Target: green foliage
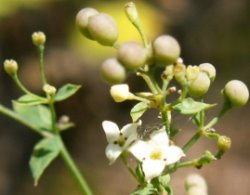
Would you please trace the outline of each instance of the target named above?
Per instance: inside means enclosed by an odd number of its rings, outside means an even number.
[[[36,95],[30,94],[26,94],[22,96],[15,101],[21,104],[24,104],[28,106],[30,106],[42,104],[47,103],[48,101],[47,99]]]
[[[133,122],[136,122],[144,113],[148,108],[148,105],[144,102],[140,102],[136,104],[131,110],[130,115],[132,119]]]
[[[61,146],[60,142],[57,137],[54,137],[50,138],[45,138],[40,141],[35,145],[30,161],[30,166],[35,185],[37,185],[40,178],[44,172],[45,170],[58,155],[59,155]]]
[[[51,119],[51,113],[47,107],[43,105],[33,105],[21,104],[16,101],[13,101],[13,108],[16,113],[25,121],[35,127],[40,131],[51,131],[52,122]]]
[[[206,110],[215,106],[217,104],[208,104],[201,102],[195,101],[191,98],[187,98],[182,101],[183,102],[178,103],[171,107],[174,109],[174,110],[180,112],[181,114],[190,115],[195,114],[204,110]]]
[[[55,101],[62,101],[68,98],[73,95],[79,90],[81,86],[79,85],[69,84],[67,84],[65,85],[60,88],[59,89],[55,96]]]

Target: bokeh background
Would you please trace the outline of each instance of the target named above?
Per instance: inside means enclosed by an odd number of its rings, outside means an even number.
[[[111,48],[106,48],[84,38],[77,30],[74,22],[76,13],[82,8],[88,6],[97,8],[99,11],[108,13],[114,16],[119,25],[120,33],[120,42],[128,40],[140,40],[138,34],[127,20],[123,11],[124,1],[94,0],[0,0],[0,64],[7,58],[15,58],[19,63],[21,80],[33,91],[41,94],[41,82],[38,76],[38,62],[35,49],[31,42],[31,33],[40,29],[47,34],[46,55],[46,69],[49,82],[58,87],[66,82],[84,85],[77,95],[64,102],[57,104],[59,115],[67,114],[78,126],[63,133],[63,137],[74,158],[96,194],[101,195],[127,195],[136,187],[136,183],[119,161],[110,167],[103,151],[107,144],[101,125],[102,120],[114,120],[121,126],[130,122],[129,111],[133,103],[127,103],[115,104],[109,95],[109,87],[101,78],[99,72],[100,63],[108,56],[115,56],[115,51]],[[231,1],[227,0],[166,0],[142,1],[136,0],[142,23],[149,38],[153,39],[157,36],[165,33],[173,35],[179,42],[182,48],[182,56],[185,63],[195,65],[205,62],[213,63],[217,70],[217,78],[206,98],[208,102],[222,102],[220,91],[228,80],[235,79],[241,79],[250,87],[250,1],[246,0]],[[42,178],[38,187],[34,187],[28,164],[33,145],[41,138],[22,125],[0,114],[0,195],[80,195],[80,191],[72,176],[66,168],[64,162],[59,158],[50,166]],[[243,108],[234,110],[226,115],[216,127],[218,131],[231,137],[233,142],[232,148],[221,160],[199,170],[192,168],[181,170],[174,174],[172,182],[176,195],[184,195],[184,178],[190,173],[197,172],[203,175],[208,183],[210,195],[250,195],[250,138],[249,120],[250,108],[249,104]],[[0,67],[0,103],[11,107],[11,100],[22,95],[9,78]],[[182,132],[177,138],[177,142],[181,144],[195,133],[188,119],[176,116],[176,120],[182,128]],[[197,156],[208,148],[214,149],[215,142],[201,139],[188,156]],[[130,76],[127,81],[131,84],[132,91],[146,88],[140,78]],[[147,118],[150,124],[151,117]]]

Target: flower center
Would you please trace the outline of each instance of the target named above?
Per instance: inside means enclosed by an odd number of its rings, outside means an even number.
[[[150,154],[150,158],[153,160],[161,160],[162,158],[162,151],[158,148],[154,149]]]
[[[124,145],[127,139],[127,137],[125,137],[121,132],[118,138],[115,142],[115,144],[117,144],[121,147]]]

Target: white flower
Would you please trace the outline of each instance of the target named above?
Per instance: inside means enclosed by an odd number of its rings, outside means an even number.
[[[161,129],[152,133],[149,140],[147,141],[137,140],[129,149],[129,150],[138,160],[142,162],[142,168],[145,175],[146,182],[150,182],[154,177],[160,176],[164,169],[166,165],[168,165],[177,162],[181,157],[185,156],[181,148],[169,144],[169,139],[164,127]]]
[[[105,132],[108,143],[108,145],[105,150],[106,156],[109,160],[112,165],[115,161],[120,155],[131,143],[137,139],[137,129],[140,124],[138,123],[131,123],[126,125],[120,130],[116,123],[109,121],[103,121],[102,126]]]
[[[116,84],[118,85],[113,85],[110,90],[110,93],[112,97],[115,101],[116,102],[122,102],[129,99],[134,96],[129,90],[129,86],[126,84]]]

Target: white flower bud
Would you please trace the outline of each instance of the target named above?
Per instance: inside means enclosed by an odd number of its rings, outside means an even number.
[[[126,84],[116,84],[118,85],[113,85],[110,90],[110,93],[115,102],[122,102],[131,98],[134,96],[129,90],[129,86]]]
[[[189,65],[186,70],[186,77],[188,81],[192,81],[196,79],[200,71],[199,67],[197,66],[193,66]]]
[[[244,106],[247,102],[249,98],[249,92],[247,86],[241,81],[237,80],[233,80],[231,81],[230,81],[226,84],[224,89],[223,92],[225,98],[230,102],[231,106],[235,107],[239,107]]]
[[[208,74],[209,77],[211,81],[215,81],[214,80],[216,76],[216,70],[214,66],[212,64],[208,63],[203,63],[199,65],[200,71],[205,72],[207,74]]]
[[[186,178],[185,187],[188,195],[208,195],[207,189],[207,185],[205,179],[201,176],[197,174],[191,174]]]
[[[54,95],[56,92],[56,88],[54,86],[47,84],[46,83],[43,87],[43,91],[47,94],[50,95]]]
[[[210,84],[210,80],[207,74],[203,72],[199,72],[201,73],[198,73],[198,75],[196,79],[189,83],[188,87],[188,91],[189,95],[194,97],[199,98],[205,95],[207,92],[209,88]]]

